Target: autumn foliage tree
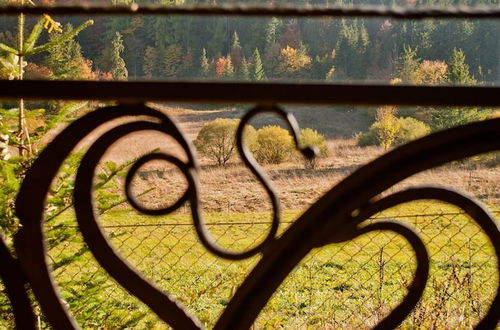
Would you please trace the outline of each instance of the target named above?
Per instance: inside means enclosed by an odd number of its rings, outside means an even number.
[[[226,56],[228,57],[221,57],[216,60],[215,65],[215,74],[217,78],[232,78],[234,75],[234,68],[230,56]]]
[[[411,81],[416,84],[435,85],[444,84],[447,80],[447,75],[448,65],[443,61],[434,61],[424,60],[411,75]]]
[[[384,149],[388,149],[394,142],[396,138],[399,129],[399,125],[396,119],[397,108],[390,106],[384,106],[377,109],[375,125],[376,125],[376,133],[380,144]]]
[[[304,45],[301,45],[298,49],[292,48],[294,47],[287,46],[281,50],[282,61],[280,66],[283,73],[288,76],[292,76],[298,73],[302,70],[307,69],[311,65],[312,59],[311,57],[307,55],[307,51]]]

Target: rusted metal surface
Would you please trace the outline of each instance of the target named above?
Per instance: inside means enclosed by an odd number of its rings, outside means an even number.
[[[262,5],[230,4],[224,4],[216,6],[208,5],[167,6],[151,4],[106,6],[90,4],[74,4],[72,5],[44,5],[30,6],[8,5],[0,6],[0,12],[11,15],[20,13],[29,14],[74,15],[128,15],[132,14],[155,15],[195,15],[212,16],[216,15],[231,16],[295,16],[322,17],[326,16],[335,17],[386,17],[410,19],[441,18],[481,19],[486,18],[500,18],[500,9],[496,6],[452,6],[448,7],[430,6],[413,7],[393,6],[357,5],[348,7],[335,5],[323,6],[325,5],[309,6],[279,5],[274,6]]]
[[[338,104],[383,105],[388,104],[401,105],[442,106],[500,106],[500,87],[488,86],[420,86],[361,84],[280,83],[270,83],[218,82],[213,81],[201,82],[183,82],[173,81],[155,82],[67,81],[12,81],[0,80],[0,99],[13,99],[21,97],[28,99],[103,100],[119,100],[123,102],[135,102],[158,101],[196,103],[223,103],[298,104]]]
[[[76,178],[74,197],[77,220],[85,241],[96,260],[118,283],[147,305],[166,323],[177,329],[201,329],[201,323],[184,309],[181,304],[142,277],[114,250],[97,221],[92,199],[92,183],[97,165],[106,150],[121,137],[136,131],[153,130],[167,134],[179,143],[187,155],[185,162],[171,155],[160,153],[149,154],[138,160],[132,167],[126,178],[125,191],[131,206],[141,213],[152,215],[168,214],[189,202],[198,238],[207,250],[222,258],[236,260],[247,258],[259,253],[263,257],[239,288],[216,324],[215,329],[248,329],[274,292],[296,265],[314,248],[333,243],[349,241],[368,232],[382,230],[393,231],[406,239],[415,252],[417,267],[406,297],[376,328],[393,328],[400,324],[420,300],[429,275],[429,258],[425,245],[414,230],[400,223],[387,221],[364,225],[364,221],[376,213],[400,204],[421,199],[432,199],[446,202],[462,209],[483,229],[493,246],[498,259],[500,255],[500,231],[491,214],[479,203],[473,199],[455,191],[434,187],[416,187],[381,198],[382,192],[413,174],[453,161],[481,153],[500,149],[500,119],[493,119],[437,133],[400,147],[361,168],[334,187],[312,206],[280,237],[275,236],[281,217],[279,201],[272,184],[243,144],[243,127],[253,117],[265,112],[274,113],[286,120],[297,144],[299,127],[293,116],[276,106],[256,106],[243,117],[237,132],[237,144],[242,159],[265,189],[272,202],[273,217],[267,238],[259,245],[249,250],[237,253],[218,246],[206,230],[199,202],[198,166],[193,147],[173,121],[162,113],[143,105],[120,105],[96,110],[75,121],[64,130],[45,148],[26,175],[16,202],[16,211],[22,225],[15,237],[16,260],[2,248],[2,269],[8,263],[19,263],[23,269],[9,268],[11,273],[17,273],[20,281],[14,285],[2,271],[2,277],[15,296],[25,300],[19,285],[25,277],[51,325],[57,329],[69,329],[78,327],[60,298],[48,267],[42,229],[44,206],[50,184],[62,163],[76,145],[98,126],[111,120],[132,115],[138,120],[111,129],[95,141],[82,159]],[[188,184],[186,192],[173,205],[160,209],[148,209],[136,201],[131,191],[132,177],[141,166],[152,160],[162,160],[172,163],[183,173]],[[489,310],[480,322],[478,328],[495,328],[500,318],[500,296],[498,290]],[[25,304],[13,301],[19,327],[23,328],[33,320]],[[308,157],[314,156],[314,148],[300,149]],[[500,272],[500,260],[497,267]]]

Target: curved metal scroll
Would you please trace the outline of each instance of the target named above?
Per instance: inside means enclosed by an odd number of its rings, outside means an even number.
[[[108,131],[93,143],[81,161],[76,178],[74,196],[77,219],[85,241],[98,262],[117,282],[147,305],[163,320],[173,327],[180,329],[201,329],[200,322],[167,294],[147,281],[116,253],[97,222],[92,201],[92,184],[96,167],[106,150],[122,136],[142,130],[155,130],[170,136],[180,144],[187,156],[186,162],[166,153],[155,153],[144,156],[133,165],[126,178],[125,189],[128,201],[137,211],[150,215],[161,215],[171,213],[189,201],[197,234],[205,248],[219,257],[235,260],[244,259],[259,253],[264,256],[240,287],[214,327],[218,329],[245,329],[250,327],[273,293],[286,277],[311,249],[335,242],[347,241],[371,231],[390,230],[404,237],[416,252],[417,268],[406,298],[375,328],[394,328],[403,321],[420,299],[428,278],[429,258],[423,242],[413,230],[401,224],[385,221],[364,226],[362,222],[374,214],[395,205],[418,199],[437,199],[460,207],[475,220],[486,233],[493,244],[498,259],[500,252],[500,231],[490,214],[478,203],[456,192],[439,188],[414,188],[377,200],[378,195],[391,186],[416,173],[451,161],[500,148],[500,118],[476,123],[435,134],[392,151],[358,170],[328,192],[299,218],[281,237],[276,238],[280,217],[279,199],[271,183],[243,143],[243,129],[250,119],[263,112],[271,112],[283,118],[289,126],[297,146],[306,157],[314,157],[315,148],[299,146],[299,129],[294,117],[276,106],[254,108],[243,117],[237,132],[237,143],[241,158],[263,186],[271,200],[273,217],[268,235],[259,245],[242,252],[229,251],[217,245],[205,227],[199,203],[198,166],[193,148],[170,117],[143,105],[102,108],[86,115],[70,125],[54,139],[40,155],[28,172],[16,200],[16,211],[22,225],[15,237],[15,246],[18,259],[11,257],[4,244],[0,244],[1,277],[10,291],[18,327],[35,328],[24,286],[28,282],[49,321],[55,329],[70,329],[78,327],[59,297],[48,267],[42,226],[45,200],[51,183],[63,161],[80,141],[98,126],[108,121],[127,116],[135,116],[139,120],[118,126]],[[170,206],[158,209],[149,209],[140,204],[133,195],[131,185],[134,175],[141,166],[153,160],[166,161],[176,166],[185,176],[188,186],[184,194]],[[479,323],[478,328],[494,327],[500,318],[500,297],[498,292],[487,314]],[[12,272],[6,271],[7,267],[16,267],[27,275],[12,282]],[[17,315],[27,315],[24,320]]]

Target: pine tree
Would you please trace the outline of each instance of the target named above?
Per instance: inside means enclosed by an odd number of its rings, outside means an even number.
[[[241,46],[239,39],[239,37],[236,31],[235,30],[232,37],[232,41],[231,46],[232,48],[241,50],[242,47]]]
[[[173,78],[177,77],[181,69],[182,59],[182,48],[178,45],[170,45],[162,52],[163,54],[161,72],[165,77],[169,78]]]
[[[111,60],[112,64],[111,69],[111,74],[115,80],[126,80],[128,77],[128,71],[126,67],[125,61],[122,59],[121,54],[124,50],[123,42],[121,34],[117,31],[115,37],[112,41],[112,45]]]
[[[476,84],[476,80],[470,75],[469,71],[469,67],[465,61],[465,56],[464,52],[460,49],[454,48],[451,56],[449,62],[449,66],[448,73],[447,77],[449,82],[457,84],[468,85]]]
[[[257,81],[260,81],[265,80],[265,74],[261,59],[260,54],[257,48],[256,48],[253,55],[253,62],[254,70],[253,79]]]
[[[275,78],[280,77],[281,50],[280,45],[277,43],[273,44],[269,44],[265,49],[263,57],[263,62],[265,73],[266,78],[271,79]]]
[[[69,40],[76,36],[80,31],[93,24],[93,20],[88,20],[77,28],[65,33],[54,39],[42,45],[36,45],[44,28],[50,33],[54,31],[62,32],[61,24],[55,21],[48,15],[43,15],[33,27],[28,37],[24,39],[25,19],[24,14],[20,13],[18,17],[17,32],[17,49],[0,42],[0,75],[5,75],[11,79],[23,80],[24,67],[26,66],[25,58],[40,53],[48,51],[53,47]],[[21,97],[18,104],[18,127],[17,134],[19,155],[24,156],[26,150],[29,156],[32,151],[29,133],[26,124],[24,100]],[[24,0],[20,0],[20,4],[24,5]]]
[[[83,58],[80,44],[75,39],[70,39],[58,44],[49,49],[47,57],[45,59],[45,64],[53,73],[55,79],[89,79],[90,68],[89,61]],[[63,32],[55,32],[50,35],[50,40],[54,40],[62,36]],[[68,33],[73,30],[72,24],[67,24],[64,30],[64,33]]]
[[[193,50],[191,49],[187,49],[182,57],[180,68],[178,72],[178,76],[183,78],[192,77],[196,74],[194,71],[194,57]]]
[[[352,22],[342,20],[336,48],[338,53],[335,65],[348,75],[346,76],[357,79],[365,79],[369,62],[368,53],[370,42],[368,32],[362,20],[355,20]]]
[[[397,78],[401,79],[402,82],[407,83],[413,83],[412,78],[415,71],[419,68],[421,60],[417,56],[417,49],[405,46],[404,45],[404,50],[402,55],[398,58],[397,63]]]
[[[230,55],[232,63],[236,71],[236,72],[240,73],[242,58],[242,47],[241,47],[238,35],[236,31],[234,31],[232,39],[232,43],[230,51]]]
[[[269,21],[266,27],[266,37],[265,42],[266,40],[266,45],[273,44],[275,44],[277,41],[279,30],[283,24],[282,21],[275,17],[272,17]]]
[[[334,81],[335,73],[335,66],[331,66],[331,67],[327,73],[326,72],[325,79],[327,81]]]
[[[210,65],[207,57],[207,53],[205,48],[203,48],[202,51],[200,59],[200,72],[202,77],[205,78],[209,77],[210,75]]]
[[[246,59],[247,58],[243,58],[241,65],[241,75],[240,75],[242,79],[247,81],[250,80],[251,80],[250,70],[249,69],[249,65]]]
[[[146,49],[144,57],[143,70],[145,77],[150,78],[151,78],[156,75],[158,56],[158,54],[155,48],[148,46]]]

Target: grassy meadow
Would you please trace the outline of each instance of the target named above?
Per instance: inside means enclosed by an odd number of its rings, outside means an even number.
[[[275,328],[325,329],[336,328],[371,328],[402,299],[411,280],[415,265],[411,249],[404,240],[389,232],[380,232],[366,235],[347,243],[330,245],[313,250],[289,276],[263,310],[254,325],[254,329]],[[128,210],[112,211],[101,218],[101,223],[113,244],[123,257],[157,285],[180,301],[209,328],[213,325],[243,279],[258,261],[259,256],[237,263],[212,256],[200,244],[192,227],[189,214],[181,213],[163,217],[147,217]],[[425,201],[395,208],[380,214],[375,218],[394,217],[415,227],[422,236],[432,257],[431,274],[423,300],[401,328],[470,328],[485,313],[498,285],[496,262],[491,245],[477,225],[455,208],[442,204]],[[83,328],[107,328],[162,329],[166,327],[136,299],[131,297],[107,276],[83,245],[80,236],[76,234],[53,248],[50,252],[55,277],[64,299]],[[252,246],[266,234],[269,213],[213,213],[205,215],[210,230],[219,243],[230,249],[241,250]],[[282,232],[300,215],[300,211],[285,211],[283,217]]]

